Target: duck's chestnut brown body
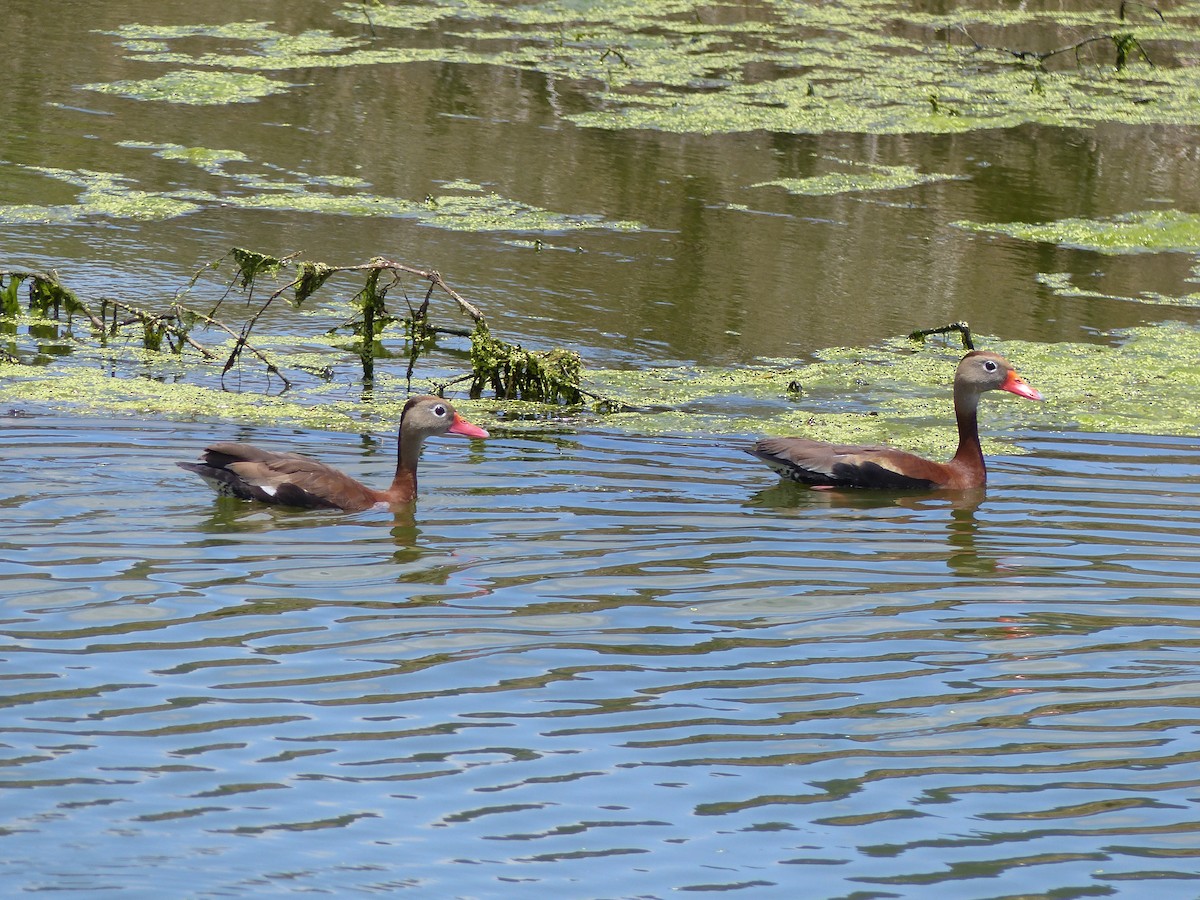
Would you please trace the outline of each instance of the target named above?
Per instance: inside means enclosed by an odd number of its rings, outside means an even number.
[[[477,438],[488,438],[488,432],[468,422],[457,413],[449,402],[432,396],[410,398],[403,409],[399,430],[397,467],[392,483],[385,491],[369,488],[342,472],[316,460],[295,453],[271,451],[241,443],[217,443],[205,448],[199,463],[181,462],[177,465],[200,476],[220,494],[278,505],[308,508],[323,508],[359,511],[379,505],[396,506],[411,502],[417,494],[417,467],[423,442],[428,437],[445,434],[455,434]]]
[[[784,477],[817,487],[829,488],[930,489],[968,490],[982,487],[986,481],[986,467],[979,440],[977,412],[980,396],[989,390],[1003,390],[1028,399],[1043,400],[1042,395],[1020,378],[1007,360],[994,353],[973,350],[960,361],[954,380],[954,403],[959,442],[955,456],[947,463],[939,463],[896,449],[880,446],[838,445],[796,437],[759,439],[748,451]]]

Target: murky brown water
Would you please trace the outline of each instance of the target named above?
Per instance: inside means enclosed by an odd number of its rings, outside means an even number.
[[[371,482],[388,470],[391,440],[212,423],[60,417],[32,404],[0,419],[0,850],[0,883],[8,894],[37,891],[149,897],[416,891],[418,896],[662,897],[682,890],[813,897],[1190,896],[1196,892],[1200,448],[1192,438],[1044,433],[1002,436],[1028,453],[998,457],[982,499],[841,497],[784,486],[737,448],[746,435],[650,437],[615,429],[530,433],[514,422],[485,444],[430,443],[416,515],[298,513],[218,503],[174,467],[215,434],[310,451]],[[1056,295],[1036,283],[1037,272],[1065,272],[1110,294],[1179,293],[1195,263],[1186,253],[1110,257],[964,232],[950,222],[1110,215],[1162,203],[1199,209],[1194,130],[1160,127],[1026,128],[951,136],[790,135],[690,136],[580,129],[561,115],[590,101],[569,84],[528,72],[433,62],[287,72],[299,88],[246,105],[200,107],[140,102],[79,89],[82,83],[156,77],[172,67],[130,57],[106,31],[129,24],[271,21],[279,31],[358,34],[331,3],[4,3],[8,40],[0,65],[0,204],[72,204],[80,192],[35,167],[115,173],[142,191],[239,191],[245,186],[121,142],[173,143],[245,152],[244,173],[365,178],[372,193],[416,200],[460,179],[549,211],[643,222],[644,231],[556,231],[539,254],[502,233],[460,233],[410,219],[205,206],[160,222],[98,215],[71,222],[0,224],[0,267],[54,269],[74,289],[150,304],[171,296],[201,263],[236,245],[355,263],[379,254],[433,268],[486,309],[497,329],[534,347],[570,341],[591,365],[718,364],[877,341],[963,317],[981,333],[1043,341],[1103,340],[1110,329],[1194,312]],[[828,156],[970,177],[874,196],[796,197],[753,184],[817,173]],[[453,44],[451,28],[406,36],[410,44]]]

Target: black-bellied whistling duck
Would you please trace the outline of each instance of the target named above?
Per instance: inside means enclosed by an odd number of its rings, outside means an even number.
[[[434,396],[420,396],[408,400],[402,412],[398,440],[398,459],[395,475],[390,488],[381,491],[370,488],[334,468],[299,454],[264,450],[244,443],[217,443],[205,448],[199,463],[177,462],[179,466],[200,476],[220,494],[285,506],[361,511],[378,505],[397,506],[413,501],[417,492],[417,465],[424,440],[432,435],[455,434],[475,438],[488,438],[488,432],[462,418],[448,401]]]
[[[978,434],[977,410],[980,397],[985,391],[1002,390],[1033,400],[1043,400],[1042,395],[1018,376],[1011,364],[999,354],[974,350],[964,356],[958,366],[954,381],[954,403],[959,439],[957,451],[949,463],[939,463],[899,450],[878,446],[838,445],[795,437],[759,439],[748,451],[783,476],[799,482],[822,488],[843,487],[897,489],[938,489],[967,490],[982,487],[986,480],[986,469]]]

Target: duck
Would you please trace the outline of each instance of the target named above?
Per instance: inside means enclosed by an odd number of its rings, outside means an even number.
[[[908,452],[884,446],[842,445],[795,437],[763,438],[746,450],[783,477],[820,489],[863,488],[898,490],[976,490],[986,484],[986,468],[978,433],[978,407],[981,396],[988,391],[1001,390],[1030,400],[1043,401],[1043,395],[1018,375],[1013,365],[1001,355],[985,351],[971,351],[958,364],[953,385],[954,407],[958,433],[958,448],[952,459],[945,463],[929,460]]]
[[[409,398],[403,409],[399,425],[397,466],[391,486],[384,490],[372,489],[339,470],[301,454],[268,450],[244,443],[229,442],[213,443],[203,450],[200,462],[177,462],[178,466],[199,476],[220,495],[281,506],[311,509],[337,509],[353,513],[379,506],[396,507],[411,503],[417,495],[417,465],[424,441],[430,437],[450,434],[481,439],[490,437],[486,430],[466,421],[446,399],[428,395]]]

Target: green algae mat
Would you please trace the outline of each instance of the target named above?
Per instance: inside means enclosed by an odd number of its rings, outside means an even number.
[[[483,400],[458,402],[486,426],[523,431],[602,427],[633,433],[710,435],[802,434],[823,440],[897,444],[918,452],[948,455],[955,443],[949,385],[961,350],[947,344],[897,339],[877,347],[829,349],[806,361],[769,360],[743,367],[663,367],[585,371],[584,387],[621,405],[621,411],[604,413],[590,406],[569,407]],[[130,346],[98,348],[82,341],[72,352],[49,357],[36,364],[0,362],[0,405],[7,408],[291,425],[354,432],[386,430],[396,423],[411,386],[395,371],[381,373],[367,396],[353,380],[311,380],[280,396],[260,374],[248,373],[240,390],[223,389],[214,368],[187,354],[158,353]],[[986,444],[1024,430],[1111,432],[1184,435],[1200,432],[1200,330],[1176,322],[1119,331],[1108,344],[1031,343],[977,337],[977,346],[1004,353],[1048,399],[1043,405],[996,394],[985,398],[980,416]],[[276,339],[281,363],[302,363],[305,356],[282,354],[284,339]],[[411,390],[430,390],[437,378],[414,380]],[[312,357],[330,362],[325,348]]]
[[[576,124],[607,129],[633,128],[704,134],[763,130],[783,132],[949,133],[1034,123],[1083,127],[1105,122],[1136,124],[1200,124],[1200,3],[1142,4],[1105,2],[1070,10],[987,2],[943,13],[923,12],[909,3],[868,0],[835,4],[765,0],[757,3],[609,0],[579,0],[514,4],[492,0],[450,0],[436,3],[346,3],[336,15],[357,28],[285,33],[272,23],[251,21],[183,26],[127,25],[110,33],[128,57],[176,67],[173,72],[147,80],[88,83],[87,89],[148,101],[193,104],[249,102],[280,91],[304,89],[295,73],[327,67],[453,62],[530,70],[569,81],[593,101],[593,108],[566,114]]]

